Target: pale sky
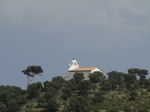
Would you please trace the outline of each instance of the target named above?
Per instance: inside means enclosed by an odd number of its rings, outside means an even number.
[[[104,71],[105,76],[109,72],[115,70],[119,72],[126,72],[130,68],[137,68],[150,70],[150,4],[150,0],[0,0],[0,49],[1,53],[0,60],[0,85],[14,85],[26,89],[27,77],[20,71],[25,70],[27,66],[34,65],[40,65],[44,71],[43,75],[35,77],[34,82],[42,81],[43,82],[47,80],[49,81],[54,77],[58,75],[64,77],[67,75],[68,64],[75,58],[81,67],[86,67],[97,66]]]

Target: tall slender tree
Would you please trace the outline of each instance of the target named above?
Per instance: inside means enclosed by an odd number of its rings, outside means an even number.
[[[43,74],[43,68],[42,70],[41,66],[37,66],[33,65],[34,66],[28,66],[25,70],[21,71],[26,75],[27,75],[28,82],[27,83],[27,87],[30,85],[36,74],[37,75],[41,75],[42,72]]]

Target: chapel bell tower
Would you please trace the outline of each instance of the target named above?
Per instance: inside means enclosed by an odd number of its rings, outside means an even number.
[[[79,65],[75,59],[73,59],[72,62],[72,64],[69,64],[68,69],[68,70],[72,70],[80,67],[79,66]]]

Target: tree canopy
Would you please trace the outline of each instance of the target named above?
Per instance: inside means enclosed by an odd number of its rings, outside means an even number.
[[[90,73],[89,76],[89,80],[94,83],[101,82],[105,79],[105,77],[102,72],[93,72],[95,73]]]
[[[32,81],[36,74],[37,75],[41,75],[42,72],[43,74],[43,68],[42,70],[41,66],[37,66],[33,65],[34,66],[29,66],[24,70],[21,71],[26,75],[27,75],[28,81],[28,87],[30,85]],[[30,78],[31,78],[31,79],[30,80]]]
[[[25,70],[21,71],[26,75],[32,77],[41,73],[43,73],[43,68],[42,70],[41,66],[37,66],[33,65],[34,66],[28,66]]]
[[[148,70],[132,68],[128,70],[128,73],[124,73],[115,71],[107,72],[108,77],[106,78],[104,74],[99,72],[96,72],[89,74],[89,80],[84,80],[84,73],[75,73],[73,79],[65,81],[64,78],[60,76],[53,77],[53,78],[42,83],[38,82],[30,84],[26,90],[22,90],[20,87],[12,86],[6,86],[0,85],[0,112],[98,112],[102,111],[109,112],[121,112],[119,111],[126,112],[150,112],[150,78],[144,77],[144,76],[148,75]],[[24,70],[25,76],[32,77],[36,75],[35,72],[40,74],[43,70],[28,72],[31,70]]]

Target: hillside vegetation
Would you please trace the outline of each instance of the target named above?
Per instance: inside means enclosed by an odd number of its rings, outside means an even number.
[[[54,77],[51,81],[45,81],[43,84],[40,82],[29,85],[27,90],[23,90],[19,87],[13,86],[6,86],[0,85],[0,112],[150,112],[150,77],[148,80],[146,77],[148,74],[148,70],[142,69],[133,68],[128,70],[128,73],[125,73],[114,71],[107,73],[108,77],[107,79],[101,72],[96,72],[89,74],[89,80],[84,80],[84,76],[83,73],[75,73],[73,78],[69,81],[65,81],[61,76]]]

